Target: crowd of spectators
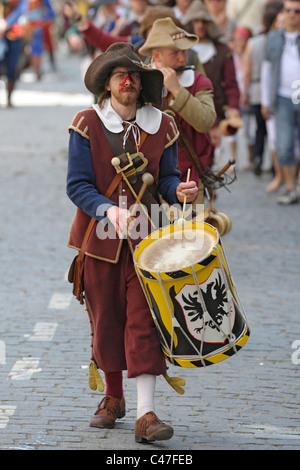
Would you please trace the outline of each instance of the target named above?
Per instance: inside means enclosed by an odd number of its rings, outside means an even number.
[[[266,188],[270,193],[286,191],[277,198],[279,204],[291,204],[299,201],[297,182],[299,167],[300,104],[298,95],[300,71],[300,0],[131,0],[72,0],[64,2],[60,0],[0,0],[0,76],[5,76],[7,81],[8,106],[11,106],[11,97],[16,81],[25,67],[32,66],[38,79],[42,78],[41,55],[47,51],[55,71],[55,48],[61,39],[66,41],[70,50],[83,56],[83,74],[93,59],[106,50],[109,45],[120,41],[132,43],[137,52],[147,38],[156,20],[170,16],[176,25],[198,36],[199,42],[189,52],[189,63],[210,79],[213,85],[217,119],[209,133],[213,145],[217,149],[225,139],[231,155],[239,163],[237,140],[240,134],[244,135],[246,163],[242,170],[252,170],[258,178],[266,169],[275,176]],[[218,123],[233,116],[239,117],[243,124],[233,135],[227,136],[222,133]],[[264,162],[265,154],[269,153],[270,168],[266,168]],[[152,58],[142,57],[144,61],[150,63]]]

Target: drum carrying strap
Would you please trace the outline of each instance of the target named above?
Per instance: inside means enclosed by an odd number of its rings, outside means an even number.
[[[168,114],[172,115],[175,121],[179,131],[180,136],[179,139],[179,144],[183,149],[186,155],[190,161],[196,169],[200,180],[202,180],[204,176],[204,172],[198,157],[186,133],[182,127],[175,112],[171,110],[164,111]]]

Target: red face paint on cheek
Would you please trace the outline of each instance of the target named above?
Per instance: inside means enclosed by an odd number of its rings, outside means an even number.
[[[125,85],[129,77],[128,72],[124,80],[119,84],[118,89],[119,94],[125,87]]]
[[[118,91],[119,93],[124,89],[127,82],[127,80],[129,80],[131,84],[135,85],[136,84],[135,80],[134,80],[129,72],[127,72],[125,79],[120,83],[118,87]]]
[[[134,79],[131,74],[129,74],[129,78],[131,83],[135,85],[136,83]]]

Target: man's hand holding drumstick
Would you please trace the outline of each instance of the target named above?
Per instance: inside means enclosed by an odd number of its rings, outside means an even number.
[[[136,199],[135,204],[130,211],[127,209],[120,208],[117,206],[113,206],[109,208],[107,212],[107,216],[111,222],[114,226],[119,238],[124,238],[130,230],[130,225],[134,218],[135,211],[138,205],[141,205],[142,209],[145,211],[144,207],[141,200],[148,186],[154,183],[154,177],[149,173],[147,172],[143,174],[142,179],[143,183],[138,194],[137,195],[126,178],[126,180]],[[118,158],[114,158],[112,161],[113,166],[118,167]],[[146,214],[151,224],[152,222],[150,216],[146,211]]]
[[[107,216],[110,221],[113,225],[119,238],[125,238],[128,231],[128,226],[131,222],[133,219],[129,210],[113,205],[107,211]]]
[[[107,212],[107,216],[112,224],[113,224],[117,233],[120,238],[124,238],[125,235],[128,231],[128,227],[130,223],[134,220],[133,213],[126,209],[121,208],[115,205],[109,208]],[[198,189],[195,181],[188,181],[179,183],[176,189],[176,195],[178,200],[183,203],[185,202],[192,203],[197,196]],[[140,198],[143,197],[139,194],[136,202],[140,204]]]
[[[191,203],[196,199],[198,191],[198,188],[195,181],[189,181],[185,182],[182,182],[177,186],[176,191],[176,195],[178,200],[183,203],[186,199],[186,202]]]

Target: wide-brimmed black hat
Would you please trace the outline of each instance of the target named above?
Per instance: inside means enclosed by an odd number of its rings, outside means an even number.
[[[132,45],[127,43],[119,42],[110,46],[104,53],[100,55],[91,63],[86,72],[84,79],[85,86],[90,92],[97,96],[104,92],[106,81],[114,68],[119,67],[123,67],[140,72],[141,82],[142,87],[141,92],[141,97],[147,102],[160,106],[162,97],[163,75],[158,69],[152,69],[141,61],[140,57],[135,53]]]

